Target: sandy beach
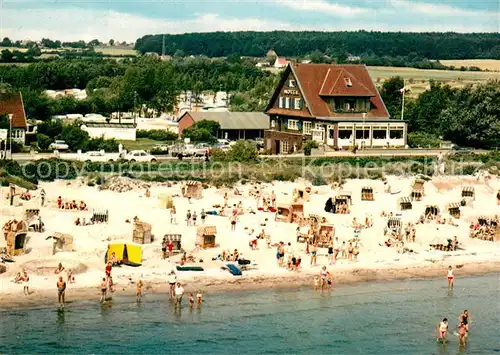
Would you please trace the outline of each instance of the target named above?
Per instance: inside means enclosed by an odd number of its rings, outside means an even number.
[[[29,231],[24,254],[13,257],[14,262],[5,262],[6,272],[0,275],[0,308],[57,304],[55,268],[61,262],[65,269],[61,274],[65,279],[70,268],[76,281],[68,284],[66,295],[67,301],[99,300],[99,284],[104,276],[104,260],[108,244],[119,243],[133,244],[134,217],[152,225],[153,243],[142,245],[142,265],[135,267],[123,265],[112,270],[115,287],[114,297],[135,294],[136,281],[143,280],[145,293],[168,294],[168,274],[181,261],[182,253],[162,260],[160,247],[165,234],[181,234],[182,249],[197,261],[188,265],[202,266],[204,271],[176,271],[177,278],[188,292],[200,289],[205,293],[248,290],[257,288],[311,286],[323,265],[327,266],[335,284],[356,282],[439,277],[446,283],[446,271],[449,265],[454,266],[457,288],[460,277],[500,271],[500,243],[469,237],[469,225],[483,216],[492,218],[500,213],[495,196],[500,184],[499,178],[469,177],[438,177],[424,183],[425,193],[421,201],[414,201],[412,209],[401,211],[399,204],[400,198],[410,196],[414,177],[387,176],[392,193],[388,193],[383,182],[378,180],[348,180],[340,189],[330,186],[312,186],[305,181],[253,185],[249,183],[237,185],[236,189],[208,187],[203,190],[201,199],[182,198],[182,184],[148,183],[122,178],[110,179],[103,187],[89,186],[83,180],[42,183],[29,202],[16,196],[12,207],[8,198],[9,187],[2,187],[1,220],[3,224],[12,219],[22,220],[25,209],[38,209],[46,230],[42,232]],[[309,198],[303,200],[304,216],[318,215],[334,226],[335,244],[354,240],[359,253],[358,260],[337,259],[333,266],[328,259],[326,246],[318,248],[317,266],[310,265],[310,256],[306,253],[307,245],[297,241],[297,223],[275,222],[275,213],[259,211],[263,197],[275,195],[279,206],[293,202],[293,189],[302,190],[311,187]],[[226,203],[232,208],[236,204],[243,213],[238,216],[235,231],[231,231],[230,216],[207,215],[204,225],[217,228],[215,248],[198,248],[196,232],[201,223],[200,213],[214,210]],[[389,216],[400,219],[405,242],[404,229],[409,223],[414,223],[415,241],[406,242],[404,248],[385,245],[391,234],[386,235]],[[220,268],[228,263],[215,258],[224,251],[231,253],[237,248],[241,258],[250,260],[251,268],[240,276],[235,276]],[[326,199],[348,191],[352,197],[349,214],[333,214],[324,211]],[[290,243],[285,260],[290,254],[303,260],[297,272],[278,267],[275,245],[280,242]],[[474,188],[474,199],[460,208],[460,219],[453,218],[448,214],[447,205],[461,201],[462,190],[465,186]],[[64,233],[73,237],[72,251],[54,251],[53,239],[46,239],[56,233]],[[89,220],[95,211],[108,211],[109,222],[84,226],[74,225],[77,218]],[[59,195],[63,201],[85,201],[88,211],[58,209],[57,202]],[[16,274],[23,271],[28,272],[31,295],[23,296],[23,284],[13,282]],[[440,210],[436,219],[417,223],[428,206],[436,206]],[[429,245],[446,244],[456,236],[458,240],[458,251],[437,250]],[[165,196],[171,196],[176,210],[176,223],[171,224],[170,210],[165,207]],[[368,186],[373,189],[374,201],[361,200],[361,189]],[[187,210],[198,213],[197,226],[188,226],[186,220]],[[368,216],[372,226],[353,227],[353,217],[362,224]],[[270,249],[265,239],[255,239],[262,230],[270,237]],[[42,187],[46,193],[45,207],[41,207],[40,192]],[[250,247],[251,240],[257,240],[256,248]],[[259,190],[262,197],[258,200],[254,195]],[[308,225],[299,228],[307,234]]]

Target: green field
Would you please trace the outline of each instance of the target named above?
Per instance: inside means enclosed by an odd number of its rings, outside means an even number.
[[[162,144],[163,142],[150,139],[146,138],[139,138],[135,141],[117,141],[123,145],[123,147],[129,151],[134,150],[151,150],[152,147],[159,144]]]
[[[95,47],[94,49],[96,53],[101,53],[107,56],[115,56],[130,55],[134,55],[134,56],[138,54],[137,51],[132,48],[118,47]]]

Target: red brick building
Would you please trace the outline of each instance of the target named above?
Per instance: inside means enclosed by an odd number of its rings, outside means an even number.
[[[0,115],[7,115],[12,114],[12,139],[21,143],[25,144],[25,136],[27,128],[27,124],[23,101],[21,93],[17,92],[18,93],[0,93]]]
[[[304,141],[310,139],[333,148],[349,148],[355,145],[359,147],[401,147],[406,145],[406,125],[403,121],[390,119],[389,114],[377,89],[373,83],[365,65],[303,64],[290,64],[286,68],[265,112],[270,116],[271,128],[264,133],[266,148],[271,150],[273,154],[292,153],[301,150]]]

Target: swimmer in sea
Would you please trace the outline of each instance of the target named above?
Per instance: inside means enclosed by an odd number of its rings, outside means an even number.
[[[194,306],[195,300],[194,302],[194,297],[192,293],[190,293],[189,299],[190,307],[193,308]]]
[[[320,282],[318,277],[315,277],[314,280],[314,291],[316,291],[320,288],[319,287]]]
[[[142,280],[139,280],[137,284],[136,292],[137,302],[140,302],[142,298],[142,287],[143,285]]]
[[[107,283],[106,278],[103,278],[101,283],[100,285],[101,291],[101,295],[100,302],[103,303],[105,301],[107,292]]]
[[[459,323],[458,327],[458,331],[459,345],[461,346],[465,346],[466,341],[467,333],[466,325],[463,323]]]
[[[446,336],[448,328],[448,322],[447,318],[444,318],[437,326],[438,336],[437,341],[442,341],[443,344],[447,343],[446,342]]]
[[[468,334],[469,330],[469,326],[471,319],[470,315],[469,315],[467,310],[463,310],[465,311],[459,316],[459,324],[462,323],[465,325],[466,331],[467,332],[466,337]]]
[[[197,298],[197,303],[198,307],[202,304],[203,300],[202,298],[202,294],[201,290],[199,290],[196,296]]]
[[[66,282],[64,281],[62,276],[59,276],[59,279],[57,283],[58,297],[58,303],[64,307],[65,300],[65,296]]]
[[[323,292],[325,287],[327,284],[328,274],[329,274],[326,268],[326,266],[323,266],[321,272],[320,271],[321,283],[321,291]]]
[[[454,278],[453,269],[451,265],[450,265],[448,269],[447,276],[448,283],[448,287],[449,289],[453,289],[454,285]]]

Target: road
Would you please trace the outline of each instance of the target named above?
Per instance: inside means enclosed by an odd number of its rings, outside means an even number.
[[[371,150],[360,151],[353,153],[349,151],[334,151],[312,156],[312,158],[317,157],[371,157],[369,156],[398,157],[425,156],[434,157],[448,154],[452,151],[445,149],[369,149]],[[25,162],[34,161],[40,159],[47,159],[57,157],[52,153],[38,153],[34,154],[24,153],[13,153],[13,159],[20,162]],[[292,158],[301,159],[305,156],[302,154],[292,154],[288,155],[262,155],[261,157],[276,159],[285,158],[289,159]],[[60,153],[59,156],[61,159],[72,160],[78,160],[78,153]],[[156,159],[161,162],[179,160],[176,158],[159,155]],[[477,153],[483,153],[487,151],[473,151]],[[190,161],[192,158],[185,158],[184,161]],[[197,161],[205,158],[195,158]]]

